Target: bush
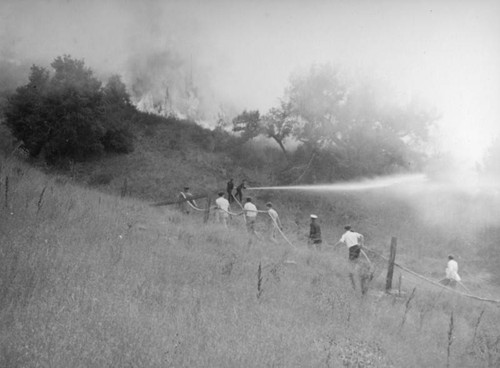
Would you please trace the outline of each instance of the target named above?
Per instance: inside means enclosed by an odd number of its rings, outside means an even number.
[[[0,151],[3,155],[7,155],[11,153],[14,149],[14,145],[13,142],[15,141],[13,136],[11,134],[7,127],[0,120]]]
[[[114,129],[109,129],[104,136],[102,140],[105,150],[109,152],[124,153],[128,153],[132,152],[134,148],[133,141],[133,136],[129,129],[122,128],[118,128]]]
[[[52,77],[47,69],[32,65],[28,84],[17,89],[15,93],[8,97],[5,109],[6,124],[13,136],[22,142],[25,149],[34,158],[43,153],[45,161],[51,165],[64,159],[82,161],[106,151],[125,152],[132,150],[132,137],[126,123],[129,115],[135,110],[131,105],[124,85],[117,76],[112,76],[106,86],[102,89],[101,82],[94,77],[91,69],[85,67],[83,60],[76,60],[67,55],[55,59],[51,66],[55,71]]]

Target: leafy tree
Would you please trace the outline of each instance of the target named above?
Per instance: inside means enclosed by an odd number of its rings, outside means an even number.
[[[232,122],[233,124],[233,132],[241,132],[241,137],[244,143],[245,142],[258,136],[261,132],[260,114],[258,110],[252,111],[248,111],[244,110],[241,114],[235,117]]]
[[[262,117],[258,110],[252,111],[244,111],[239,115],[233,119],[233,131],[242,133],[240,138],[245,142],[258,136],[263,135],[274,140],[279,146],[288,163],[289,155],[285,147],[285,142],[292,134],[296,120],[295,116],[291,108],[291,104],[287,102],[282,101],[279,107],[272,108]]]
[[[313,65],[307,73],[295,73],[290,79],[290,85],[286,92],[291,109],[298,118],[293,133],[297,140],[317,148],[321,148],[333,144],[340,144],[339,132],[342,128],[342,123],[339,119],[339,111],[345,103],[348,91],[347,87],[341,78],[340,72],[329,64],[323,65]]]
[[[413,102],[406,105],[384,102],[375,85],[363,80],[347,79],[337,68],[327,65],[314,65],[306,71],[292,75],[284,98],[279,107],[271,108],[268,113],[261,117],[258,111],[245,111],[233,121],[234,130],[243,132],[242,136],[247,140],[262,134],[277,141],[289,164],[282,177],[289,181],[331,181],[337,178],[347,179],[358,176],[379,175],[407,169],[420,162],[423,155],[420,146],[426,142],[429,127],[438,117],[434,112],[427,110]],[[299,147],[293,155],[287,152],[284,142],[289,139],[299,143]]]
[[[5,123],[12,133],[15,138],[22,141],[25,148],[33,158],[38,155],[47,141],[49,136],[50,129],[47,121],[49,114],[45,101],[49,88],[49,74],[47,70],[33,65],[31,69],[31,73],[28,84],[17,89],[16,93],[7,98],[7,102],[4,107]]]
[[[107,109],[120,109],[127,108],[131,107],[131,103],[129,94],[127,93],[126,86],[121,80],[121,77],[118,75],[112,75],[109,79],[103,90],[104,96],[104,104]]]
[[[122,153],[127,153],[133,151],[133,137],[130,126],[131,118],[135,114],[135,109],[131,103],[129,94],[127,92],[125,84],[121,80],[120,76],[114,75],[109,78],[103,90],[103,100],[105,120],[106,132],[102,138],[102,142],[106,151]]]
[[[123,84],[116,76],[111,78],[105,88],[102,88],[101,82],[93,76],[92,70],[84,65],[83,60],[76,60],[67,55],[55,59],[51,64],[55,74],[50,75],[49,71],[36,65],[32,66],[28,84],[20,87],[7,100],[5,108],[5,122],[15,138],[22,141],[24,147],[33,158],[43,153],[45,160],[52,164],[62,159],[81,161],[107,150],[124,152],[130,150],[132,137],[129,129],[120,122],[125,112],[130,113],[132,108]]]
[[[409,168],[420,161],[419,156],[423,155],[421,147],[427,140],[429,127],[439,117],[436,113],[423,107],[412,101],[406,104],[398,104],[394,102],[382,102],[375,87],[364,81],[352,87],[340,112],[339,118],[343,127],[340,136],[349,165],[359,167],[361,175],[370,174],[382,174]]]
[[[294,129],[294,134],[297,139],[310,147],[312,157],[318,159],[326,154],[322,151],[330,151],[331,160],[323,160],[336,166],[334,171],[324,168],[325,174],[335,171],[338,176],[345,178],[359,176],[385,174],[407,168],[418,160],[418,147],[427,139],[428,127],[439,117],[433,112],[425,109],[414,103],[400,105],[393,103],[383,103],[375,86],[364,80],[350,80],[342,77],[338,70],[328,65],[313,66],[307,73],[293,76],[288,91],[290,102],[299,120]]]
[[[271,108],[267,114],[263,116],[262,121],[264,134],[275,141],[279,146],[288,162],[291,160],[284,144],[286,140],[290,137],[293,131],[294,127],[297,123],[297,119],[291,108],[292,107],[291,103],[282,101],[280,106],[276,108]]]
[[[101,82],[94,77],[92,71],[84,66],[83,60],[75,60],[66,55],[62,57],[57,57],[51,65],[56,71],[50,82],[49,89],[44,103],[49,115],[46,121],[49,125],[48,138],[44,145],[45,156],[49,162],[54,162],[62,158],[68,158],[78,161],[83,160],[95,154],[101,153],[104,148],[101,140],[105,133],[103,122],[104,114],[103,97]]]

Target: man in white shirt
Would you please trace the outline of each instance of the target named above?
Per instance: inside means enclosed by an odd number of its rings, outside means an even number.
[[[448,258],[449,259],[447,264],[446,273],[446,280],[445,285],[447,285],[451,287],[456,287],[457,282],[458,282],[462,281],[458,273],[458,264],[454,259],[453,255],[449,255]]]
[[[336,246],[340,244],[345,244],[348,249],[349,255],[348,255],[350,267],[349,272],[349,277],[351,281],[353,288],[356,289],[356,284],[354,274],[358,274],[360,277],[360,282],[361,292],[364,294],[367,288],[365,275],[360,274],[360,270],[358,265],[358,261],[362,246],[364,245],[364,237],[363,235],[352,230],[351,225],[346,225],[344,228],[346,231],[335,245]]]
[[[276,242],[277,242],[276,237],[276,233],[278,229],[282,229],[282,226],[277,212],[273,207],[272,203],[268,202],[266,205],[270,218],[269,227],[269,233],[271,241]]]
[[[246,218],[247,231],[252,235],[256,235],[255,231],[255,227],[256,219],[258,211],[256,207],[252,202],[252,198],[248,197],[244,206],[243,211],[244,209],[244,214]]]
[[[222,222],[227,229],[227,224],[227,220],[229,216],[229,202],[228,200],[224,198],[224,192],[219,192],[218,195],[219,197],[215,200],[216,206],[216,219],[218,223]]]
[[[364,236],[352,230],[351,225],[346,225],[344,228],[346,231],[339,240],[336,244],[337,245],[342,243],[346,245],[349,251],[349,261],[355,262],[359,257],[361,250],[362,245],[363,247],[364,241]]]

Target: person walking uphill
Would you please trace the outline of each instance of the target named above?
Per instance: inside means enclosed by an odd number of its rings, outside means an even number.
[[[318,216],[314,214],[311,214],[310,217],[311,221],[310,226],[310,230],[309,234],[308,243],[309,248],[312,248],[314,245],[317,250],[321,250],[322,239],[321,236],[321,229],[317,221]]]

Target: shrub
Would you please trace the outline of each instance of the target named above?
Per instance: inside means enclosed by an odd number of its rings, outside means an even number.
[[[51,65],[55,71],[52,77],[47,69],[32,65],[28,84],[18,88],[15,93],[8,97],[5,109],[6,124],[13,136],[22,142],[25,149],[33,157],[37,157],[43,152],[45,160],[51,165],[64,159],[82,161],[94,155],[107,151],[128,152],[132,147],[131,134],[122,119],[135,110],[131,105],[123,84],[117,76],[112,77],[103,89],[100,81],[95,78],[91,69],[85,67],[83,60],[76,60],[66,55],[62,57],[57,57]]]
[[[134,148],[133,141],[133,136],[129,129],[123,128],[117,128],[115,129],[110,129],[107,131],[102,139],[102,143],[106,151],[110,152],[123,153],[128,153],[132,152]]]

